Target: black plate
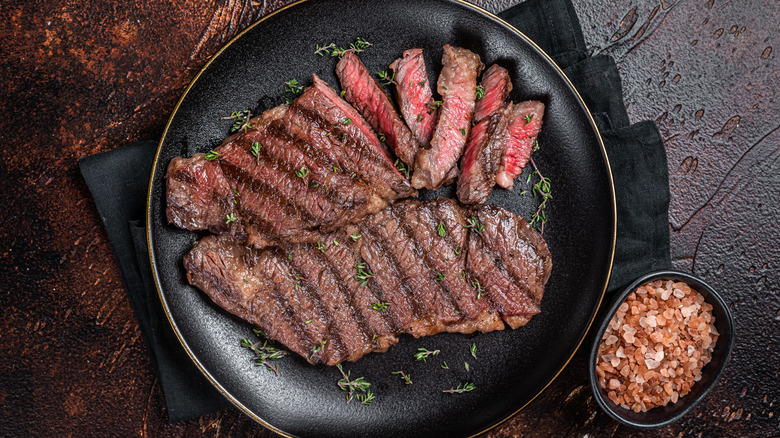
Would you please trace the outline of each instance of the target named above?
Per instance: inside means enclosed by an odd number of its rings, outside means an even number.
[[[599,136],[587,109],[562,72],[528,39],[497,18],[464,2],[436,0],[408,2],[314,0],[298,3],[269,16],[244,32],[218,53],[191,84],[172,115],[157,154],[149,192],[148,221],[150,255],[160,296],[174,330],[196,364],[227,398],[252,417],[281,434],[300,436],[468,436],[490,428],[524,407],[554,379],[575,352],[595,316],[610,273],[615,237],[614,193],[608,162]],[[509,70],[515,85],[511,100],[540,99],[548,105],[538,151],[533,155],[543,174],[552,180],[553,199],[547,210],[549,218],[544,234],[553,256],[554,268],[542,304],[542,313],[519,330],[470,335],[445,334],[419,339],[405,337],[386,353],[370,355],[345,366],[355,376],[365,376],[377,397],[372,406],[345,403],[344,393],[336,386],[341,374],[334,368],[308,365],[299,357],[286,357],[279,362],[280,377],[253,363],[250,352],[240,347],[240,339],[252,336],[250,325],[222,311],[203,294],[187,284],[181,259],[191,246],[194,234],[168,225],[165,218],[165,170],[172,157],[206,151],[221,143],[231,124],[218,118],[240,109],[265,110],[284,101],[283,83],[293,78],[308,85],[313,72],[335,86],[335,58],[314,56],[314,45],[333,42],[346,46],[360,35],[374,45],[360,55],[371,71],[382,71],[407,48],[424,47],[430,72],[438,74],[443,44],[448,43],[468,48],[479,54],[488,66],[496,61]],[[531,197],[521,195],[528,168],[512,192],[497,188],[489,201],[528,217],[537,204]],[[418,346],[442,351],[426,363],[412,361]],[[476,390],[463,394],[446,394],[441,391],[467,381],[476,383]],[[413,384],[405,385],[392,371],[410,372]],[[469,356],[469,345],[477,345],[477,360]],[[450,370],[439,367],[446,360]]]

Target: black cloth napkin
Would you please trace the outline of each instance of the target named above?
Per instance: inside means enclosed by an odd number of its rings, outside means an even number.
[[[669,192],[667,162],[662,140],[653,121],[630,124],[623,102],[619,72],[609,56],[588,56],[578,18],[570,0],[529,0],[498,15],[533,40],[554,59],[572,81],[592,113],[600,130],[611,163],[616,192],[618,220],[616,252],[608,293],[619,290],[644,272],[670,267],[668,216]],[[147,140],[79,160],[79,165],[106,228],[122,278],[165,398],[170,422],[174,422],[204,415],[226,407],[229,403],[198,370],[179,343],[165,316],[152,278],[144,227],[146,195],[157,141]]]
[[[159,380],[166,403],[170,423],[203,415],[228,407],[229,403],[197,368],[177,339],[165,315],[153,281],[146,239],[145,223],[146,196],[157,143],[152,140],[145,140],[107,152],[91,155],[79,161],[80,170],[89,188],[107,232],[131,306],[139,325],[153,367]]]

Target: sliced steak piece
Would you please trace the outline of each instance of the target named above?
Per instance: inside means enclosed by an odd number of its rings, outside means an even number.
[[[243,243],[263,247],[279,242],[315,242],[320,234],[359,221],[362,217],[379,211],[397,199],[415,194],[408,181],[399,173],[381,147],[381,143],[362,117],[315,75],[313,84],[289,107],[276,108],[253,120],[253,128],[230,137],[210,154],[211,162],[202,153],[190,159],[174,158],[168,168],[167,216],[172,224],[191,230],[206,229],[216,233],[231,233]]]
[[[513,87],[508,71],[497,64],[492,64],[483,74],[480,83],[484,93],[482,97],[477,99],[474,114],[474,122],[477,123],[490,116],[500,108],[501,108]]]
[[[370,352],[381,352],[397,342],[399,333],[405,332],[417,337],[444,332],[468,333],[503,329],[505,324],[515,328],[528,322],[539,311],[544,287],[551,270],[550,254],[541,236],[520,217],[498,207],[486,206],[468,209],[449,199],[428,202],[406,201],[392,206],[358,224],[322,236],[317,243],[294,244],[258,249],[248,249],[228,234],[204,237],[186,256],[184,262],[189,282],[203,291],[219,306],[259,327],[271,339],[277,340],[312,363],[334,365],[346,360],[353,361]]]
[[[511,189],[515,180],[520,174],[529,160],[534,148],[538,134],[541,130],[544,112],[544,103],[537,101],[526,101],[515,105],[510,118],[508,128],[509,135],[503,157],[496,178],[497,184],[504,188]]]
[[[341,58],[336,67],[336,73],[345,92],[345,99],[355,107],[375,130],[385,136],[387,142],[399,158],[406,163],[411,164],[419,148],[419,144],[397,112],[385,90],[375,79],[358,57],[353,52],[346,52]]]
[[[507,103],[502,109],[495,112],[488,118],[483,119],[472,128],[466,150],[460,164],[460,175],[457,182],[457,194],[460,201],[467,204],[484,204],[495,185],[496,175],[503,156],[508,136],[508,115],[511,111],[511,103]]]
[[[549,278],[552,267],[551,255],[541,236],[523,219],[502,208],[491,205],[485,205],[474,211],[473,223],[484,227],[483,231],[474,233],[469,240],[466,269],[474,275],[485,289],[485,294],[510,327],[516,328],[527,323],[533,315],[539,313],[544,285]]]
[[[437,113],[437,106],[433,96],[427,73],[422,48],[405,50],[402,57],[389,64],[394,73],[396,96],[397,102],[406,123],[420,146],[427,146],[430,142],[434,131]],[[409,161],[403,160],[410,165],[414,165],[414,154]]]
[[[225,219],[236,213],[236,206],[233,202],[235,198],[229,183],[223,174],[221,169],[215,162],[206,160],[203,153],[199,153],[190,158],[175,157],[170,163],[166,171],[167,189],[167,200],[166,213],[169,223],[181,228],[189,230],[207,229],[216,233],[228,232],[231,228]]]
[[[475,106],[476,78],[484,67],[478,55],[466,49],[445,45],[442,59],[443,67],[437,83],[437,91],[443,98],[434,135],[429,146],[420,149],[416,159],[412,181],[412,186],[419,189],[424,188],[434,190],[452,181],[457,174],[453,171],[465,147]]]

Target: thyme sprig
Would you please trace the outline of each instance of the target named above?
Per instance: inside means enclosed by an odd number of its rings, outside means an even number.
[[[411,170],[410,166],[403,162],[399,159],[395,159],[394,165],[398,171],[404,175],[408,179],[410,175]]]
[[[379,78],[384,85],[396,84],[395,77],[395,71],[392,72],[392,74],[386,70],[384,71],[378,72],[376,73]]]
[[[427,106],[432,109],[437,109],[441,106],[442,102],[441,100],[436,100],[431,103],[430,102]]]
[[[449,390],[444,390],[441,392],[453,394],[458,394],[466,392],[470,392],[476,388],[475,384],[471,382],[468,382],[464,384],[459,384],[457,387],[448,389]]]
[[[435,350],[431,351],[421,347],[422,348],[418,348],[418,352],[414,354],[413,358],[414,356],[415,361],[422,361],[426,362],[428,357],[438,355],[440,352],[440,350]]]
[[[294,94],[300,94],[303,90],[303,86],[297,81],[298,80],[294,78],[284,83],[284,88],[286,92],[290,92]]]
[[[208,161],[212,161],[218,158],[220,154],[217,152],[213,150],[211,150],[206,153],[205,152],[204,158]]]
[[[312,353],[309,357],[309,361],[312,361],[315,356],[323,351],[324,348],[328,341],[326,340],[320,340],[317,345],[315,345],[312,349]]]
[[[338,381],[339,388],[347,393],[346,398],[348,405],[353,398],[357,398],[363,405],[370,405],[375,398],[374,394],[368,388],[372,385],[363,377],[359,377],[354,380],[350,379],[351,372],[349,371],[345,372],[341,364],[337,364],[336,366],[342,375],[344,377]]]
[[[380,302],[376,303],[372,303],[371,308],[371,309],[379,311],[383,313],[386,312],[389,307],[389,305],[392,303],[388,302]]]
[[[374,275],[372,272],[367,269],[367,264],[364,262],[360,262],[354,267],[357,272],[354,277],[357,281],[361,282],[359,286],[364,286],[368,283],[368,279]],[[372,307],[373,309],[373,304]]]
[[[362,235],[356,233],[352,233],[350,236],[353,241],[357,241],[358,239],[362,237]]]
[[[464,227],[469,228],[470,228],[478,234],[480,234],[485,231],[484,230],[484,225],[483,225],[479,223],[477,218],[473,216],[471,218],[467,220],[467,225]]]
[[[345,53],[350,52],[359,53],[373,45],[362,37],[358,37],[354,43],[351,43],[348,49],[342,47],[338,47],[335,43],[326,44],[321,46],[319,44],[315,45],[316,49],[314,53],[320,56],[328,55],[332,57],[339,57],[344,55]]]
[[[240,131],[246,132],[252,128],[251,121],[251,111],[247,109],[248,110],[237,111],[233,111],[230,116],[222,117],[221,116],[220,120],[233,120],[233,123],[230,129],[229,133],[233,134]]]
[[[249,349],[255,354],[254,359],[258,365],[263,365],[279,377],[278,366],[269,362],[271,361],[278,360],[287,355],[286,351],[274,347],[267,338],[266,338],[261,330],[254,328],[253,333],[262,340],[254,342],[247,338],[242,339],[241,346]]]
[[[483,86],[482,85],[478,85],[476,88],[476,92],[475,95],[476,99],[480,99],[484,97],[485,95],[485,90]]]
[[[405,372],[401,370],[397,371],[394,371],[390,373],[394,375],[399,375],[402,380],[403,380],[405,384],[412,384],[411,378],[410,374],[403,373]]]
[[[528,113],[522,117],[525,122],[525,126],[529,124],[533,118],[534,114],[532,113]]]
[[[256,157],[257,163],[258,164],[259,164],[260,156],[259,158],[259,153],[262,147],[261,143],[260,143],[256,141],[252,143],[251,147],[251,151],[252,155]]]
[[[226,214],[226,219],[225,224],[229,224],[237,220],[235,213],[231,213],[227,215]]]
[[[543,234],[544,226],[548,219],[545,212],[548,200],[552,199],[550,179],[543,176],[532,157],[530,161],[534,168],[534,171],[528,177],[526,182],[530,184],[531,178],[535,175],[539,176],[539,181],[532,186],[532,193],[541,197],[541,202],[534,213],[532,215],[529,224],[537,228],[539,232]]]
[[[482,285],[481,287],[479,280],[476,280],[472,281],[472,286],[477,293],[477,299],[481,299],[485,294],[485,289]]]
[[[472,343],[472,344],[470,348],[470,352],[471,356],[475,359],[477,359],[476,353],[477,347],[475,343]]]

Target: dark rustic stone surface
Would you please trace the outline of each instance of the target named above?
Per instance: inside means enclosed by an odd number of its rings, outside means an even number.
[[[0,329],[0,436],[269,436],[273,435],[235,409],[174,425],[168,424],[163,399],[126,297],[101,223],[76,166],[77,158],[159,134],[183,89],[215,51],[258,17],[290,1],[151,2],[65,1],[41,3],[12,0],[1,5],[0,96],[4,110],[0,123],[3,157],[0,176],[6,187],[0,195],[0,295],[2,302]],[[780,290],[780,144],[777,35],[780,7],[776,2],[752,0],[746,2],[647,0],[609,2],[586,0],[575,3],[590,51],[615,56],[624,81],[624,97],[632,121],[656,119],[665,141],[670,165],[672,252],[675,267],[698,274],[722,292],[734,312],[737,334],[736,349],[724,376],[707,399],[680,422],[658,431],[639,432],[618,425],[599,410],[592,398],[585,371],[585,356],[581,351],[550,387],[524,410],[486,435],[491,437],[540,436],[767,436],[778,431]],[[487,0],[476,2],[495,13],[518,0]]]

